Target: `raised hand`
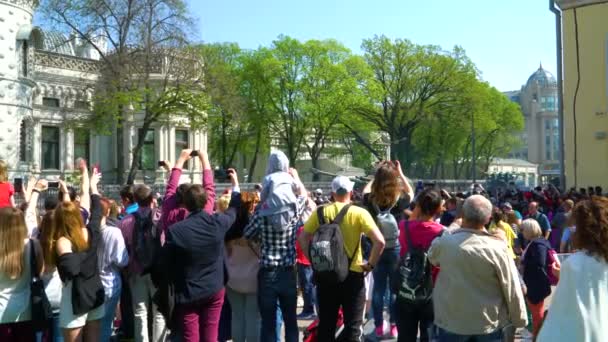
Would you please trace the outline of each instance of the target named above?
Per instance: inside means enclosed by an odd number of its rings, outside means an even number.
[[[191,154],[193,150],[191,149],[183,149],[181,152],[179,157],[175,164],[175,167],[179,169],[182,169],[184,164],[185,163],[191,159]]]

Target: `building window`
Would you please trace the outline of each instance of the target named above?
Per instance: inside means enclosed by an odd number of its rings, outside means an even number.
[[[74,129],[74,160],[77,160],[78,158],[82,158],[88,161],[90,160],[90,135],[88,130],[82,128]]]
[[[20,127],[19,138],[19,147],[20,145],[19,154],[19,159],[22,163],[27,161],[27,130],[26,121],[22,120]]]
[[[546,111],[555,111],[557,106],[556,105],[556,97],[552,96],[544,96],[542,97],[541,98],[541,108]]]
[[[58,127],[48,126],[42,126],[41,148],[42,158],[41,157],[42,165],[42,169],[59,169],[59,155],[60,131]]]
[[[143,145],[140,152],[139,165],[140,170],[152,170],[156,169],[155,155],[154,140],[154,129],[150,129],[145,133]],[[141,138],[143,133],[143,129],[139,129],[138,133]]]
[[[188,130],[175,130],[175,151],[176,159],[177,159],[183,149],[187,149],[189,146],[189,134]],[[186,163],[183,167],[184,169],[188,169],[188,163]]]
[[[82,109],[89,110],[90,108],[90,103],[87,101],[78,100],[74,102],[74,108],[77,109]]]
[[[43,97],[42,101],[42,105],[48,107],[56,107],[58,108],[60,104],[60,102],[58,98]]]
[[[28,42],[27,40],[23,40],[21,46],[21,76],[23,77],[27,77],[28,75]]]

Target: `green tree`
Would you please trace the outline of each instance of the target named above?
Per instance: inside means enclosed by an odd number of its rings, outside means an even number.
[[[186,111],[205,102],[196,86],[200,80],[197,75],[201,70],[185,50],[194,26],[194,19],[189,15],[185,0],[50,0],[43,2],[42,11],[45,18],[59,30],[68,33],[73,33],[99,53],[102,73],[96,87],[95,114],[91,119],[91,123],[98,123],[94,128],[99,132],[114,131],[117,136],[116,155],[123,156],[123,126],[126,119],[138,116],[133,110],[143,113],[143,127],[148,128],[172,115],[178,120],[184,113],[175,112],[159,113],[159,109],[166,108],[159,101],[173,101],[177,104],[189,99],[193,102],[182,108]],[[129,167],[127,183],[132,183],[137,172],[139,156],[143,141],[131,151],[134,162]],[[118,181],[122,183],[125,166],[122,158],[118,158],[117,173]],[[147,130],[140,130],[138,141],[142,141]],[[200,113],[203,108],[198,108],[195,112]],[[189,73],[181,73],[189,68]],[[172,110],[177,108],[168,105]]]
[[[356,112],[378,130],[384,132],[388,135],[391,147],[391,158],[400,160],[404,167],[409,168],[415,161],[413,136],[416,129],[424,122],[425,118],[438,112],[438,108],[458,105],[458,95],[464,92],[476,78],[476,69],[461,49],[457,47],[451,52],[444,51],[436,46],[419,46],[407,40],[398,39],[393,41],[383,36],[378,36],[364,40],[362,46],[364,57],[373,72],[374,77],[368,81],[366,92],[370,98],[367,105],[356,108]]]
[[[243,93],[243,52],[236,43],[217,43],[201,45],[201,52],[205,63],[204,82],[206,90],[211,102],[211,107],[209,111],[209,137],[210,155],[217,160],[223,169],[231,167],[236,156],[244,148],[248,141],[247,130],[248,126],[247,107],[247,100]]]

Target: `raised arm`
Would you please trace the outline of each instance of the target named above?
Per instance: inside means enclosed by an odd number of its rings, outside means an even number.
[[[200,160],[202,168],[202,181],[203,187],[207,194],[207,201],[203,209],[206,213],[212,214],[214,209],[215,203],[215,186],[213,176],[213,171],[212,171],[207,152],[205,151],[198,151],[199,160]]]
[[[181,150],[181,152],[179,157],[171,171],[167,185],[161,209],[162,214],[161,217],[162,224],[165,229],[167,228],[167,221],[169,218],[169,213],[177,207],[176,191],[177,191],[179,180],[182,174],[183,165],[191,158],[190,155],[193,150],[187,149]],[[168,162],[165,162],[165,165],[168,165]]]
[[[90,211],[90,188],[91,184],[90,183],[89,174],[87,166],[87,162],[83,159],[79,159],[79,169],[81,172],[81,186],[80,203],[80,207],[84,208],[85,210]],[[99,170],[94,170],[93,173],[99,172]]]
[[[410,199],[410,201],[413,201],[414,197],[414,191],[410,181],[409,180],[405,175],[401,166],[400,162],[397,159],[396,163],[396,166],[398,170],[400,178],[401,178],[403,185],[403,192],[407,193]]]
[[[28,231],[28,236],[32,237],[31,236],[34,229],[38,226],[37,217],[37,203],[39,198],[40,192],[45,191],[48,187],[48,182],[44,179],[36,181],[35,177],[31,177],[26,192],[30,194],[29,196],[28,206],[26,210],[25,217],[26,224]]]
[[[67,185],[63,180],[59,180],[59,185],[60,193],[64,194],[62,195],[64,196],[60,199],[59,200],[64,203],[69,203],[71,200],[69,195],[69,191]]]
[[[298,172],[295,168],[291,168],[290,167],[289,172],[294,179],[295,184],[297,189],[297,194],[298,196],[306,198],[308,195],[308,193],[304,185],[299,176]]]
[[[90,202],[91,204],[90,209],[90,213],[89,228],[94,232],[99,232],[102,218],[101,197],[98,191],[98,184],[101,178],[101,174],[96,171],[90,177],[90,193]]]

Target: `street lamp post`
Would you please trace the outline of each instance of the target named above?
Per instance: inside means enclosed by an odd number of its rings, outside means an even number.
[[[475,133],[474,116],[474,112],[471,112],[471,132],[472,154],[472,159],[471,164],[472,162],[471,171],[471,177],[474,184],[476,181],[476,140]]]

